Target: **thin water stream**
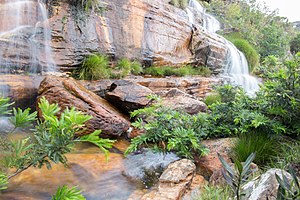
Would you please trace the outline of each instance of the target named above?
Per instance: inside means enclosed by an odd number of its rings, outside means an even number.
[[[226,82],[236,85],[240,86],[245,89],[248,94],[252,96],[256,94],[254,93],[259,90],[259,80],[255,77],[250,74],[249,67],[246,59],[244,54],[235,47],[232,43],[216,33],[221,27],[220,22],[213,16],[205,12],[206,11],[200,4],[197,0],[189,0],[189,6],[187,9],[187,15],[189,16],[189,20],[192,25],[195,21],[195,17],[191,11],[192,9],[199,13],[203,16],[203,23],[202,25],[205,31],[209,32],[210,34],[214,34],[221,38],[224,42],[228,50],[226,63],[224,69],[222,76]]]

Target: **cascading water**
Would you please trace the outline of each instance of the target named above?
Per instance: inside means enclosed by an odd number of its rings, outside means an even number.
[[[55,63],[53,59],[50,44],[51,40],[50,29],[48,23],[46,6],[42,1],[38,0],[0,0],[0,73],[11,73],[17,70],[24,70],[22,71],[33,73],[45,71],[55,71]]]
[[[219,36],[224,42],[227,47],[228,51],[227,59],[225,68],[222,77],[228,82],[235,85],[238,85],[244,88],[246,92],[250,95],[255,95],[255,92],[259,90],[259,83],[258,79],[250,75],[249,71],[249,67],[246,59],[243,53],[238,50],[233,44],[221,36]],[[208,32],[215,35],[217,31],[221,29],[220,23],[214,16],[207,14],[205,10],[197,0],[190,0],[188,9],[187,7],[187,12],[189,19],[190,24],[195,22],[195,17],[191,11],[192,9],[199,13],[203,16],[203,22],[202,27]]]

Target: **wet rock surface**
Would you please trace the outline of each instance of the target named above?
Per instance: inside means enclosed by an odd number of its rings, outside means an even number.
[[[157,182],[161,174],[164,170],[170,163],[180,159],[173,153],[169,153],[165,154],[151,151],[150,149],[144,149],[139,152],[131,154],[126,157],[124,161],[124,175],[133,180],[137,180],[137,181],[141,182],[147,187],[151,186]]]
[[[171,6],[167,1],[163,2],[158,0],[105,0],[103,4],[105,11],[101,14],[87,13],[83,11],[75,13],[75,9],[66,2],[61,1],[52,6],[52,15],[49,21],[52,29],[52,47],[56,64],[63,69],[68,69],[76,66],[81,63],[85,56],[90,53],[97,52],[110,55],[114,58],[126,57],[132,59],[138,60],[148,65],[180,65],[190,63],[194,63],[201,66],[207,65],[212,69],[215,74],[220,73],[221,69],[224,65],[224,61],[227,51],[222,40],[206,32],[200,27],[203,22],[202,16],[198,14],[197,26],[192,27],[187,14],[184,10]]]
[[[83,86],[73,79],[71,78],[63,78],[48,76],[42,82],[40,86],[38,94],[39,94],[38,101],[43,96],[51,103],[58,103],[62,110],[68,107],[75,107],[76,109],[81,111],[94,117],[86,123],[86,133],[90,133],[98,129],[102,130],[103,134],[108,135],[120,136],[123,133],[127,131],[130,125],[129,121],[117,110],[112,106],[104,99],[89,91]]]
[[[291,181],[292,177],[289,173],[280,169],[269,169],[269,170],[260,176],[259,178],[252,181],[243,186],[243,190],[244,190],[246,194],[245,198],[249,200],[267,200],[265,199],[272,200],[276,200],[279,185],[276,179],[275,174],[277,174],[282,180],[282,172],[288,179],[288,181]]]
[[[17,107],[24,108],[30,108],[35,111],[35,105],[36,99],[38,95],[38,88],[40,84],[44,77],[40,76],[36,76],[14,75],[7,75],[1,74],[0,77],[0,94],[2,93],[3,95],[8,97],[13,101],[15,102],[14,106]]]
[[[195,174],[196,168],[195,164],[190,160],[185,159],[181,159],[170,164],[159,178],[158,188],[145,195],[140,199],[145,200],[177,200],[181,199],[184,194],[191,184]]]
[[[110,87],[109,92],[106,93],[105,98],[107,100],[118,108],[126,113],[130,113],[132,111],[142,108],[146,107],[151,101],[148,97],[149,95],[153,95],[154,93],[148,88],[139,84],[126,80],[118,80],[114,82],[113,82],[111,86]]]

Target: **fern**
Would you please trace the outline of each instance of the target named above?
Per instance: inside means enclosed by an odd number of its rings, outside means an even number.
[[[64,186],[58,188],[55,195],[53,197],[52,195],[52,200],[86,200],[86,198],[82,195],[80,190],[76,187],[68,188],[68,187],[64,185]]]
[[[15,103],[9,103],[10,99],[9,98],[5,98],[0,96],[0,115],[6,115],[11,113],[11,112],[8,108]]]
[[[23,111],[19,108],[17,109],[13,108],[13,117],[10,118],[10,122],[16,127],[14,128],[22,128],[30,126],[32,121],[33,122],[36,121],[37,112],[34,112],[30,114],[30,108],[28,108]]]

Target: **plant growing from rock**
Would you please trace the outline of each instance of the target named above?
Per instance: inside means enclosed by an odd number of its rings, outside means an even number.
[[[299,200],[300,198],[300,185],[297,177],[292,167],[290,165],[289,170],[290,175],[291,173],[292,179],[290,182],[287,177],[282,173],[282,178],[277,174],[275,174],[277,180],[279,184],[279,186],[277,196],[277,200]]]
[[[246,161],[243,163],[237,160],[234,164],[234,168],[230,167],[230,166],[220,154],[218,154],[219,159],[222,164],[223,168],[222,173],[225,180],[229,186],[230,186],[234,193],[236,198],[238,200],[242,199],[243,195],[242,186],[247,182],[249,177],[252,173],[252,171],[250,168],[251,164],[255,158],[255,153],[251,153],[253,154],[250,154]]]
[[[31,167],[38,167],[40,168],[45,165],[50,170],[53,163],[61,163],[67,166],[67,159],[65,154],[71,152],[75,143],[82,142],[88,142],[96,145],[107,154],[108,153],[107,149],[112,147],[114,141],[107,139],[103,139],[98,137],[101,131],[98,130],[91,134],[82,137],[78,137],[85,127],[84,123],[93,117],[75,110],[74,108],[68,109],[68,108],[61,112],[60,117],[56,117],[60,109],[57,104],[50,104],[45,98],[41,98],[39,104],[38,104],[42,113],[42,119],[38,120],[36,118],[37,112],[29,114],[29,108],[23,111],[20,109],[14,109],[13,115],[9,119],[15,127],[13,130],[27,126],[37,120],[37,123],[33,131],[33,136],[27,137],[13,142],[3,135],[0,139],[1,160],[2,160],[0,168],[3,171],[0,175],[0,188],[5,190],[7,181]],[[1,114],[11,113],[6,110],[10,104],[8,103],[8,99],[0,99],[0,107],[2,112]],[[5,173],[8,168],[14,169],[14,172],[10,174]]]
[[[96,80],[101,79],[110,78],[111,74],[111,71],[108,65],[109,63],[107,56],[101,55],[91,55],[86,58],[85,59],[82,65],[79,69],[78,72],[76,70],[75,74],[78,73],[78,75],[79,79],[88,80]]]

